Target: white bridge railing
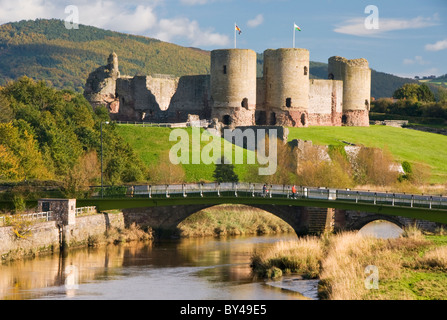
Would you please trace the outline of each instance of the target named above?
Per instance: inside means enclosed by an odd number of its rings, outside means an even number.
[[[80,207],[75,209],[75,215],[76,217],[82,215],[89,215],[97,212],[97,208],[94,206],[91,206],[87,207]]]
[[[5,226],[12,222],[17,221],[42,221],[40,222],[47,221],[45,222],[57,220],[57,217],[52,210],[47,212],[39,212],[35,213],[23,214],[10,215],[0,216],[0,226]],[[90,206],[88,207],[81,207],[75,209],[75,216],[77,217],[83,215],[90,215],[98,212],[96,206]]]
[[[150,198],[193,197],[205,197],[209,196],[228,197],[262,197],[296,199],[308,199],[364,203],[378,205],[385,205],[415,208],[440,209],[447,210],[447,197],[442,195],[422,195],[399,193],[360,191],[345,189],[317,188],[313,187],[296,187],[296,193],[292,194],[292,186],[284,185],[267,185],[248,183],[210,183],[206,184],[188,184],[166,185],[144,185],[123,187],[120,193],[114,194],[107,191],[105,197],[117,197],[121,196],[128,197],[141,198],[145,197]]]
[[[4,226],[10,221],[51,221],[55,218],[54,217],[52,210],[47,212],[42,212],[26,214],[9,215],[5,216],[0,216],[0,226]]]

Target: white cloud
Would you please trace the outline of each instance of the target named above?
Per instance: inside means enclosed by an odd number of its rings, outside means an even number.
[[[190,42],[192,46],[225,46],[229,44],[230,40],[228,36],[215,33],[212,29],[204,30],[201,29],[197,21],[191,21],[186,18],[179,18],[175,19],[161,19],[158,25],[159,32],[156,35],[157,38],[164,41],[171,41],[177,38],[187,38]]]
[[[23,20],[33,20],[39,18],[52,18],[58,11],[56,5],[48,1],[42,0],[18,0],[14,1],[6,0],[0,0],[0,22],[1,24],[9,22],[13,22]],[[60,18],[63,13],[64,13],[63,9],[59,14]]]
[[[447,49],[447,39],[446,39],[439,41],[434,44],[428,44],[425,46],[425,50],[430,51],[438,51]]]
[[[191,5],[189,6],[196,5],[203,5],[209,2],[207,1],[209,0],[180,0],[181,3],[185,5]]]
[[[425,61],[421,56],[415,56],[414,59],[404,59],[403,62],[404,65],[415,65],[413,64],[422,65],[426,65],[431,63],[429,61]]]
[[[262,14],[258,14],[254,19],[248,21],[247,24],[250,27],[256,27],[260,25],[264,22],[264,16]]]
[[[370,29],[366,28],[365,23],[365,18],[360,18],[352,19],[345,21],[343,25],[339,26],[334,29],[334,32],[358,36],[378,36],[384,33],[398,30],[417,29],[435,26],[439,24],[438,20],[439,20],[438,16],[434,15],[433,17],[418,17],[411,19],[407,20],[403,19],[399,19],[379,18],[379,29]]]

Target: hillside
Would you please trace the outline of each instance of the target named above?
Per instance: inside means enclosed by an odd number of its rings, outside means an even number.
[[[344,145],[344,141],[368,147],[387,148],[391,153],[396,161],[400,162],[407,161],[413,164],[421,164],[430,167],[430,183],[447,184],[447,151],[444,147],[447,143],[447,136],[406,129],[381,126],[372,126],[370,127],[325,127],[289,128],[289,141],[296,139],[309,140],[318,145]],[[129,143],[145,164],[149,167],[158,162],[169,153],[169,149],[176,143],[169,141],[170,128],[146,128],[130,125],[119,125],[116,130],[124,140]],[[196,182],[200,180],[211,181],[215,165],[183,165],[187,182]],[[235,170],[241,181],[254,181],[253,171],[246,165],[236,165]],[[208,143],[202,143],[202,148]]]
[[[358,145],[381,148],[387,148],[392,154],[395,160],[400,162],[407,161],[411,163],[418,163],[429,166],[431,173],[430,183],[447,183],[447,150],[445,146],[447,143],[447,136],[424,132],[407,129],[397,128],[382,126],[371,126],[369,127],[321,127],[299,128],[290,128],[289,140],[298,139],[313,141],[314,144],[325,145],[344,145],[343,141]]]
[[[168,128],[141,127],[132,125],[118,125],[116,128],[119,134],[135,151],[146,166],[150,168],[151,179],[156,181],[160,172],[160,165],[169,161],[169,151],[177,143],[168,141],[172,129]],[[208,165],[203,163],[199,165],[195,164],[183,164],[184,176],[184,181],[192,183],[200,181],[214,181],[213,176],[216,166],[214,163]],[[257,169],[257,165],[236,164],[234,170],[241,181],[250,181],[249,171],[253,169]],[[228,159],[235,154],[235,149],[242,149],[234,145],[230,146],[230,143],[222,139],[218,139],[222,147],[222,152]],[[247,156],[252,151],[242,150],[244,157],[244,163]],[[233,154],[227,154],[224,152],[225,144],[229,150],[233,150]],[[208,142],[201,142],[201,150],[210,143]],[[167,166],[165,169],[166,171],[175,170],[175,168]],[[187,131],[191,138],[191,128],[188,128]],[[192,156],[190,152],[189,156],[192,163]]]
[[[111,52],[115,51],[120,59],[120,70],[123,75],[170,74],[177,76],[195,74],[209,74],[209,52],[191,48],[187,48],[145,37],[131,35],[99,29],[94,27],[79,25],[79,29],[66,30],[62,20],[38,20],[34,21],[23,21],[16,23],[10,23],[0,26],[0,85],[4,85],[9,80],[14,80],[24,75],[37,80],[46,80],[56,88],[74,89],[81,93],[89,73],[105,63]]]
[[[66,30],[63,21],[54,19],[50,20],[39,19],[35,21],[24,21],[0,25],[0,85],[4,85],[8,80],[15,80],[25,75],[36,80],[45,80],[58,89],[70,89],[82,92],[86,80],[90,72],[105,64],[107,58],[111,52],[115,51],[119,57],[121,74],[128,75],[171,74],[177,76],[197,74],[208,74],[210,67],[210,52],[194,48],[187,48],[150,38],[120,33],[83,25],[80,25],[78,30]],[[393,92],[405,83],[414,81],[379,72],[373,71],[372,78],[372,96],[376,98],[392,96]],[[310,77],[314,78],[327,79],[327,63],[315,62],[310,62]],[[263,54],[258,54],[257,60],[258,66],[258,76],[262,75]]]

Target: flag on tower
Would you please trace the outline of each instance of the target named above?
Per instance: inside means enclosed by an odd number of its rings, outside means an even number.
[[[242,32],[240,28],[236,25],[235,26],[235,30],[238,31],[239,34],[243,33]]]
[[[301,29],[298,25],[294,24],[294,29],[300,31],[301,31]]]

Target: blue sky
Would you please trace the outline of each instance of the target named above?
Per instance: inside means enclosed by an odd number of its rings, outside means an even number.
[[[234,22],[242,29],[242,34],[237,36],[237,47],[262,52],[266,49],[292,47],[294,22],[301,27],[302,31],[296,31],[296,47],[309,49],[311,61],[326,62],[329,57],[336,55],[352,58],[367,58],[372,69],[407,77],[447,74],[447,0],[315,0],[311,1],[293,0],[134,0],[127,1],[109,0],[0,0],[0,23],[39,18],[54,18],[65,19],[72,16],[73,11],[65,11],[68,5],[76,6],[80,23],[117,31],[147,36],[185,46],[191,46],[208,50],[234,47]]]

